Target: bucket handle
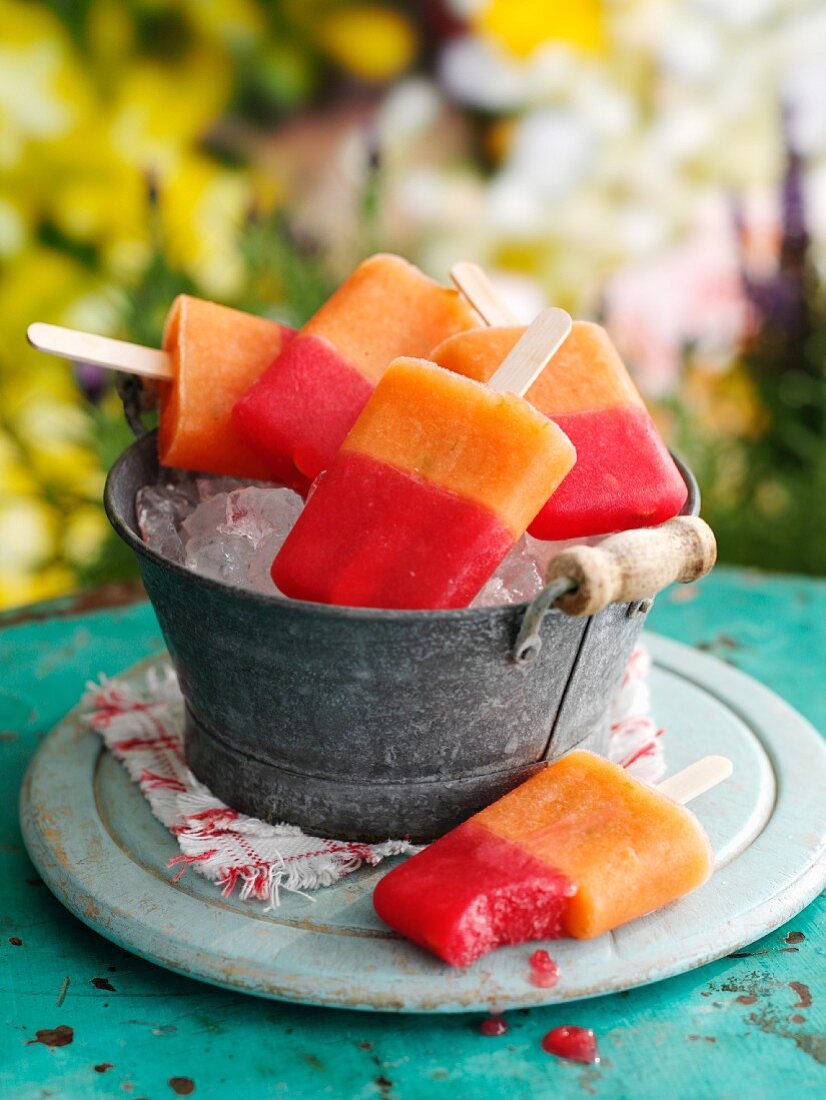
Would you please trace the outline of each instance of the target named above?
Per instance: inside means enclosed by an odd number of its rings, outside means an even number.
[[[540,628],[547,613],[552,607],[572,616],[593,616],[612,603],[639,603],[639,610],[647,610],[654,595],[673,582],[690,583],[707,574],[716,562],[717,550],[715,536],[707,523],[697,516],[677,516],[658,527],[626,531],[608,537],[597,546],[575,546],[563,551],[550,561],[546,575],[546,586],[533,600],[526,611],[513,651],[513,660],[523,666],[536,659],[541,648]]]
[[[153,383],[134,374],[122,373],[118,371],[115,375],[115,385],[123,406],[125,418],[136,439],[145,435],[151,430],[143,421],[142,414],[155,407],[156,401],[156,395]]]

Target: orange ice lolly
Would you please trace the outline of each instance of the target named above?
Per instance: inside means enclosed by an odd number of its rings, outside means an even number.
[[[677,514],[686,500],[687,488],[606,331],[595,323],[575,322],[570,336],[526,394],[526,398],[565,431],[577,449],[577,465],[558,492],[547,503],[529,527],[530,534],[543,539],[564,539],[603,534],[636,527],[657,525]],[[475,329],[450,338],[432,350],[430,357],[445,368],[483,382],[493,374],[525,330],[520,326]]]
[[[238,431],[267,466],[272,476],[302,491],[330,464],[390,362],[399,356],[422,357],[446,337],[478,325],[478,318],[458,293],[431,280],[411,264],[395,255],[378,254],[364,261],[315,314],[277,360],[237,403],[233,420]]]
[[[374,903],[377,914],[397,931],[454,965],[465,965],[495,947],[527,940],[565,936],[588,940],[672,902],[705,882],[713,871],[713,855],[709,839],[696,817],[686,807],[630,776],[623,768],[588,752],[577,749],[553,763],[508,794],[387,874],[375,888]]]
[[[163,346],[171,361],[173,382],[158,382],[160,411],[158,443],[160,462],[165,465],[243,478],[266,479],[270,476],[269,468],[238,434],[232,423],[232,409],[237,400],[274,360],[293,336],[293,330],[279,323],[186,295],[179,295],[173,303],[164,328]]]

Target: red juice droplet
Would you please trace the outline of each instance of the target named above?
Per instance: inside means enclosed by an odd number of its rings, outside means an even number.
[[[541,1041],[541,1046],[546,1052],[565,1059],[590,1064],[596,1064],[600,1062],[595,1034],[591,1029],[574,1026],[562,1026],[549,1031]]]
[[[497,1016],[491,1016],[481,1021],[478,1029],[484,1036],[500,1036],[506,1034],[509,1030],[509,1026],[507,1022],[504,1018]]]
[[[545,949],[537,949],[530,957],[531,974],[530,979],[531,983],[540,988],[553,988],[559,980],[559,970],[557,965]]]

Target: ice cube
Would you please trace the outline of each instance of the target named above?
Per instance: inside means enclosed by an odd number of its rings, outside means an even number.
[[[200,574],[240,588],[246,584],[249,566],[253,553],[252,547],[248,540],[237,536],[215,536],[211,539],[190,541],[187,546],[185,563],[187,567]]]
[[[187,517],[182,526],[181,533],[185,551],[185,565],[199,574],[237,586],[245,584],[247,572],[254,550],[251,541],[240,534],[234,534],[223,529],[226,524],[228,493],[219,493],[206,499]]]
[[[194,508],[184,520],[181,526],[181,536],[185,546],[191,541],[204,541],[218,537],[219,527],[226,522],[227,494],[221,493],[207,499]]]
[[[303,506],[302,498],[291,490],[284,488],[251,486],[231,491],[227,499],[225,523],[218,529],[223,533],[243,535],[249,539],[255,549],[265,539],[274,534],[281,539],[273,552],[273,557],[297,519]]]
[[[248,484],[249,483],[238,479],[221,475],[199,475],[194,481],[195,492],[199,501],[204,502],[223,494],[228,494]]]
[[[255,551],[249,566],[247,577],[249,587],[256,592],[268,595],[277,595],[281,594],[275,585],[270,574],[273,561],[285,539],[286,535],[280,531],[273,531],[262,540]]]
[[[607,536],[603,535],[576,538],[565,540],[549,541],[536,539],[526,533],[524,537],[528,554],[534,559],[540,574],[544,577],[549,563],[556,555],[573,546],[579,546],[583,545],[592,546],[598,545]]]
[[[507,556],[471,604],[472,607],[487,607],[502,604],[512,604],[531,600],[540,592],[543,586],[542,576],[528,547],[526,537],[522,537]]]
[[[179,532],[179,527],[193,510],[193,503],[190,497],[177,486],[148,486],[140,488],[136,497],[136,511],[138,523],[142,538],[147,545],[169,559],[181,563],[184,559],[184,548]]]

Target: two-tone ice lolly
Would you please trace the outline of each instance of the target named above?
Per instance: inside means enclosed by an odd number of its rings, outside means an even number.
[[[322,470],[327,469],[390,362],[400,356],[425,357],[435,345],[451,335],[476,326],[480,321],[457,291],[437,284],[399,256],[378,254],[363,262],[327,301],[237,404],[233,420],[237,430],[266,464],[271,476],[304,492]]]
[[[577,465],[558,491],[548,500],[528,529],[537,538],[558,540],[604,534],[637,527],[658,525],[680,512],[688,491],[617,351],[604,329],[593,323],[575,322],[570,336],[527,393],[525,398],[561,427],[577,449]],[[448,369],[483,382],[492,375],[525,330],[517,325],[473,330],[449,338],[431,352],[431,359]]]
[[[387,874],[374,889],[375,912],[395,930],[455,966],[466,965],[499,945],[566,936],[588,940],[674,901],[704,883],[714,870],[710,840],[696,817],[680,803],[708,789],[732,772],[730,762],[723,757],[708,757],[654,789],[637,780],[618,765],[579,749],[552,763],[523,784]]]
[[[42,350],[66,358],[96,364],[151,379],[156,384],[159,413],[158,448],[161,465],[242,478],[266,479],[271,475],[268,465],[251,449],[234,428],[231,413],[236,402],[275,359],[294,335],[294,330],[276,322],[187,295],[176,297],[167,317],[163,337],[163,351],[51,325],[33,324],[29,330],[30,343]]]
[[[570,319],[562,310],[548,310],[535,321],[487,387],[420,359],[400,358],[388,368],[331,466],[318,480],[299,518],[273,564],[272,577],[279,590],[293,598],[350,606],[417,609],[466,607],[574,464],[576,452],[562,431],[516,393],[530,383],[570,329]]]

